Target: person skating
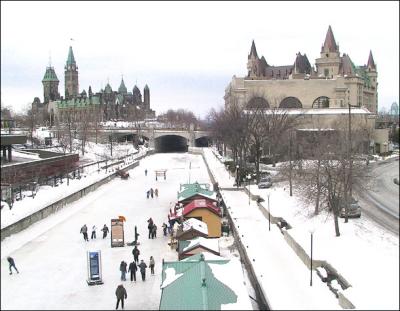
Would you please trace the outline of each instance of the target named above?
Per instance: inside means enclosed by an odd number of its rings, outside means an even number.
[[[158,192],[159,194],[157,187],[154,191],[155,196],[158,197]]]
[[[151,233],[151,235],[152,239],[156,238],[157,228],[156,224],[153,224],[153,226],[151,230],[152,230]]]
[[[150,190],[148,190],[147,193],[147,200],[149,198],[150,194]]]
[[[103,239],[107,237],[107,233],[109,232],[109,228],[105,225],[107,224],[104,224],[103,228],[100,230],[103,231]]]
[[[10,276],[12,273],[12,269],[10,268],[14,268],[18,274],[19,272],[17,268],[16,268],[14,259],[12,257],[8,256],[7,259],[7,260],[9,263],[9,268],[10,274],[9,272]]]
[[[151,270],[151,274],[154,275],[154,270],[155,262],[153,256],[150,256],[149,266]]]
[[[153,225],[153,221],[151,217],[148,221],[147,219],[148,225],[148,232],[149,230],[148,235],[149,240],[151,237]]]
[[[147,169],[145,169],[145,176],[147,176]]]
[[[81,228],[80,233],[84,234],[83,235],[83,237],[85,241],[89,241],[87,232],[87,228],[86,224]]]
[[[91,239],[96,239],[96,232],[97,228],[94,224],[92,228]]]
[[[139,259],[140,251],[137,247],[138,246],[134,246],[134,250],[133,248],[132,253],[134,257],[134,261],[137,263],[139,263]]]
[[[163,230],[163,235],[166,236],[167,236],[167,226],[164,222],[162,226]]]
[[[127,297],[127,293],[125,288],[124,288],[122,284],[119,284],[117,288],[115,293],[117,298],[116,310],[117,308],[118,310],[119,303],[121,300],[121,306],[123,310],[124,308],[124,299],[128,298]]]
[[[136,282],[136,276],[137,266],[135,262],[136,261],[132,261],[129,265],[128,272],[130,272],[130,278],[131,282],[134,281]]]
[[[121,281],[126,281],[127,264],[125,261],[121,261],[120,267],[121,275]]]
[[[147,266],[142,258],[140,265],[139,263],[138,267],[139,266],[142,278],[142,281],[145,281],[145,275]]]
[[[154,191],[152,187],[150,190],[151,199],[152,198],[154,197]]]

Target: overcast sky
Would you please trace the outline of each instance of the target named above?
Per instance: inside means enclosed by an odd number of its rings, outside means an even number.
[[[51,62],[60,81],[59,92],[64,96],[64,67],[68,53],[68,47],[72,45],[79,72],[79,92],[91,85],[94,92],[105,86],[108,78],[113,90],[117,90],[123,74],[126,87],[131,91],[136,82],[142,93],[146,83],[150,89],[151,106],[158,114],[170,109],[183,108],[194,112],[196,116],[204,117],[212,107],[217,108],[222,107],[225,88],[234,75],[243,76],[247,73],[246,64],[251,42],[254,38],[259,56],[263,55],[270,65],[293,65],[297,52],[306,53],[313,66],[319,54],[330,24],[341,53],[347,53],[356,65],[366,65],[371,48],[378,70],[378,83],[379,107],[389,107],[394,101],[398,102],[399,86],[399,2],[210,2],[15,2],[1,1],[1,106],[11,106],[14,111],[20,111],[37,96],[43,101],[42,79],[51,54]]]

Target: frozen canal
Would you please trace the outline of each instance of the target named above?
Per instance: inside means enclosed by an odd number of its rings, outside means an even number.
[[[126,217],[125,230],[125,242],[134,240],[134,225],[138,227],[141,254],[139,260],[144,259],[148,266],[150,255],[156,259],[155,276],[150,276],[150,271],[146,271],[146,281],[142,282],[138,272],[136,283],[130,282],[129,273],[124,283],[128,296],[125,302],[125,309],[158,309],[160,300],[161,264],[162,258],[169,260],[177,260],[177,253],[171,250],[167,244],[167,238],[162,236],[162,223],[167,221],[167,213],[176,199],[180,184],[194,181],[211,183],[201,156],[184,153],[156,154],[141,160],[140,166],[129,171],[130,176],[128,180],[115,179],[94,192],[18,234],[2,241],[1,277],[1,309],[114,309],[116,301],[115,290],[120,281],[119,265],[123,259],[129,264],[133,259],[131,247],[110,248],[110,234],[104,241],[99,230],[105,223],[110,229],[110,219],[122,215]],[[89,287],[86,282],[87,276],[86,254],[87,250],[101,250],[102,260],[103,285]],[[9,275],[7,262],[3,250],[16,249],[9,254],[15,259],[20,274]],[[89,239],[92,225],[98,226],[97,239],[84,242],[80,229],[84,223],[88,226]],[[158,228],[156,239],[150,240],[147,236],[147,220],[151,216]],[[159,189],[159,197],[146,199],[146,191],[152,187]],[[162,178],[155,179],[155,169],[167,169],[166,180]],[[147,177],[143,172],[148,169]]]

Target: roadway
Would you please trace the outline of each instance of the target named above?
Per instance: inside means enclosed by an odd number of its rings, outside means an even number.
[[[376,222],[395,233],[399,235],[399,186],[392,181],[395,177],[399,178],[399,157],[384,161],[372,164],[370,169],[371,175],[371,179],[367,181],[365,189],[355,189],[358,196],[363,213]]]

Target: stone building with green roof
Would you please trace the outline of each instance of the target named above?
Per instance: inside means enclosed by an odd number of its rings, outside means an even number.
[[[113,120],[133,121],[142,120],[146,118],[155,118],[155,111],[150,108],[150,90],[146,83],[144,90],[144,98],[142,101],[142,95],[136,84],[130,93],[128,90],[122,77],[118,91],[114,91],[108,82],[105,88],[94,94],[89,85],[88,94],[85,89],[79,93],[79,79],[78,68],[72,48],[70,45],[65,66],[65,77],[64,81],[65,91],[65,97],[60,96],[58,89],[59,81],[53,67],[47,67],[42,83],[43,83],[44,100],[42,103],[38,97],[35,98],[32,104],[33,111],[44,120],[50,121],[51,126],[56,121],[63,123],[68,119],[72,119],[77,121],[88,120],[106,121]]]

